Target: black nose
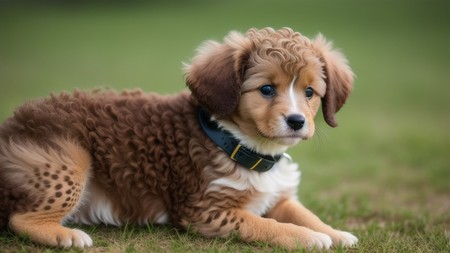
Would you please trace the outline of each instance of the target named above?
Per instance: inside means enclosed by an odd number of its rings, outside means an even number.
[[[301,115],[297,114],[292,114],[294,115],[289,115],[286,119],[286,121],[289,127],[295,131],[299,130],[300,129],[304,126],[305,122],[305,118]]]

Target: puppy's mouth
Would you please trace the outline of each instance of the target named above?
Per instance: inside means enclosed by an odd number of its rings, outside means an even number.
[[[306,140],[309,138],[299,133],[290,134],[282,135],[268,135],[263,132],[258,128],[256,128],[257,131],[260,136],[266,139],[274,141],[279,140],[283,140],[285,141],[292,140],[296,141],[301,140]]]

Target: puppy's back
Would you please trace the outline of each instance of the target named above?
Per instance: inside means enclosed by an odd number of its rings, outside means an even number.
[[[63,93],[40,99],[30,101],[17,108],[13,116],[6,120],[0,127],[0,226],[5,226],[10,212],[26,207],[30,193],[19,189],[14,186],[28,184],[23,179],[17,178],[14,183],[5,174],[12,163],[7,154],[10,153],[11,143],[22,144],[32,143],[46,149],[58,150],[58,143],[62,139],[75,143],[85,149],[91,157],[92,163],[94,183],[98,183],[113,196],[124,195],[120,199],[128,200],[117,204],[119,213],[132,219],[134,215],[132,210],[139,210],[139,207],[134,207],[130,203],[142,203],[142,194],[161,196],[164,187],[168,188],[168,176],[171,157],[182,151],[188,152],[187,141],[191,133],[189,126],[196,125],[196,105],[187,92],[172,96],[164,96],[136,91],[118,93],[110,91],[106,92],[102,91],[86,92],[75,91],[71,94]],[[116,186],[120,186],[120,191],[116,191]],[[28,168],[31,172],[34,168]]]

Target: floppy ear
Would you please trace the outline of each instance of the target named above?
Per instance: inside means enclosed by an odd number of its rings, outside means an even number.
[[[218,117],[225,117],[231,114],[236,108],[239,102],[241,90],[241,86],[244,80],[245,63],[248,59],[252,46],[252,42],[247,38],[236,32],[231,32],[225,39],[223,44],[212,41],[208,41],[198,48],[198,53],[193,59],[191,64],[184,67],[185,73],[185,78],[187,85],[196,99],[208,112],[213,114]]]
[[[326,85],[326,93],[322,100],[322,109],[325,121],[332,127],[336,127],[337,125],[335,115],[344,104],[351,91],[354,78],[354,74],[348,64],[348,61],[342,53],[332,48],[332,43],[327,41],[320,33],[314,40],[313,43],[316,50],[324,65],[324,70]]]

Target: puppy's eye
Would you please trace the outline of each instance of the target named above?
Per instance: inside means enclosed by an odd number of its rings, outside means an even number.
[[[311,99],[313,97],[314,93],[314,92],[313,88],[309,87],[308,86],[305,90],[305,94],[306,98]]]
[[[276,92],[275,86],[271,84],[267,84],[260,87],[260,93],[265,97],[271,97],[275,96]]]

